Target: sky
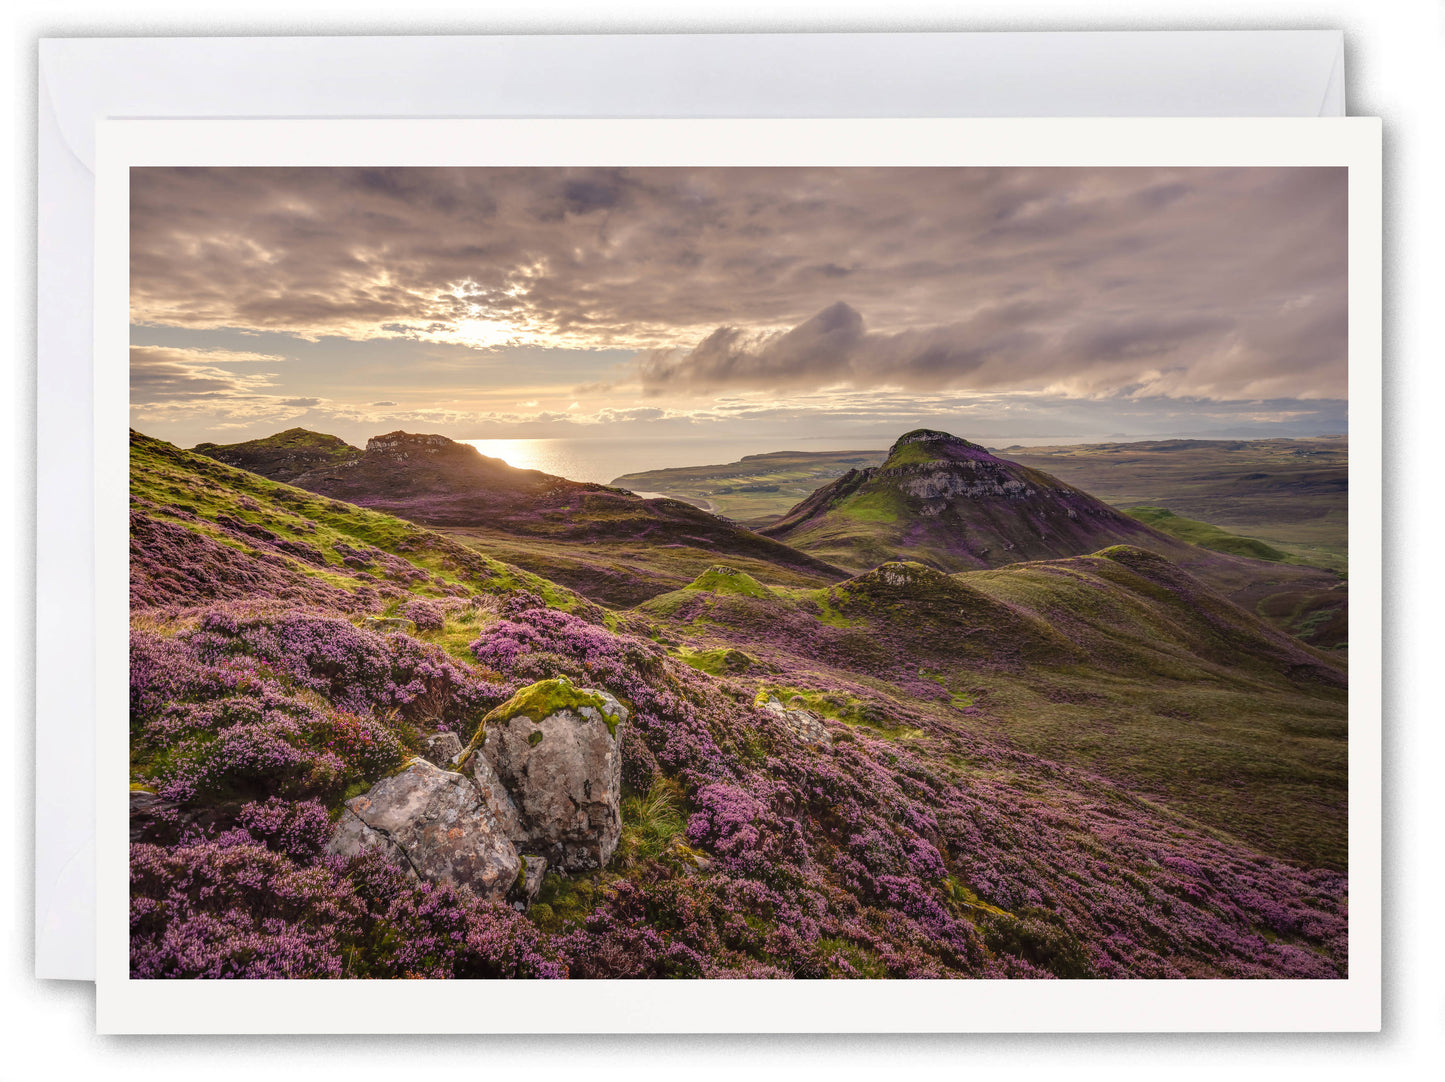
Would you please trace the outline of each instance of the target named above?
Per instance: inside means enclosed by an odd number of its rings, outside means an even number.
[[[906,429],[927,425],[993,444],[1171,437],[1235,438],[1343,433],[1346,429],[1346,170],[1328,168],[418,169],[142,169],[131,173],[131,414],[134,428],[181,445],[247,440],[299,425],[355,442],[396,429],[470,439],[553,437],[851,439],[881,447]]]

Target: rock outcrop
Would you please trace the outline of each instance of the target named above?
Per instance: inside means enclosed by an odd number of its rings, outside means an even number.
[[[487,900],[506,900],[524,909],[535,900],[547,867],[576,871],[606,866],[621,838],[621,744],[627,709],[606,691],[576,688],[565,677],[531,685],[488,714],[465,750],[453,733],[438,734],[427,741],[426,758],[413,759],[402,771],[377,783],[369,792],[348,802],[328,844],[328,852],[348,857],[376,849],[422,878],[461,885]]]
[[[270,479],[285,482],[310,471],[343,466],[361,457],[361,451],[337,437],[300,428],[294,428],[264,438],[231,445],[204,443],[197,445],[193,451],[234,467],[244,469]]]
[[[802,708],[791,708],[784,706],[778,698],[770,695],[758,708],[772,715],[784,722],[802,744],[832,745],[832,738],[818,716],[810,711]]]
[[[521,862],[516,849],[490,811],[479,788],[470,777],[444,770],[420,758],[412,760],[402,771],[377,783],[366,795],[349,800],[327,846],[329,852],[346,857],[377,850],[423,879],[457,884],[488,900],[503,900],[516,882]]]
[[[545,856],[550,864],[572,872],[605,866],[617,847],[621,832],[621,729],[628,716],[627,709],[606,691],[576,688],[565,677],[530,685],[490,713],[465,754],[484,761],[511,795],[518,817],[522,848]],[[480,776],[483,766],[474,761],[468,764]]]

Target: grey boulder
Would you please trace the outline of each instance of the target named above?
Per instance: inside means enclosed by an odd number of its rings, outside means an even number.
[[[629,712],[606,691],[574,688],[565,678],[540,682],[524,689],[485,718],[478,750],[512,798],[518,815],[522,849],[544,856],[550,865],[570,872],[606,866],[621,836],[621,731]]]
[[[469,772],[477,786],[487,807],[503,834],[515,844],[520,845],[528,839],[528,832],[523,828],[517,808],[511,796],[503,785],[484,755],[474,755],[466,763],[464,769]]]
[[[328,844],[328,852],[346,857],[376,850],[423,879],[465,887],[484,900],[503,900],[516,881],[520,863],[515,847],[497,823],[476,783],[465,775],[447,771],[417,757],[400,772],[377,783],[368,793],[347,802]]]

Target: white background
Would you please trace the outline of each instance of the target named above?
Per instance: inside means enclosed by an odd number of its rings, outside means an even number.
[[[1440,0],[954,0],[696,0],[686,5],[658,0],[521,0],[497,3],[253,2],[184,3],[82,3],[17,4],[12,14],[10,140],[16,162],[12,206],[13,468],[0,474],[0,506],[17,509],[13,531],[0,531],[0,563],[11,569],[13,596],[0,638],[0,683],[12,692],[10,824],[0,834],[0,865],[13,871],[9,889],[0,894],[5,930],[0,1078],[64,1077],[153,1078],[204,1072],[207,1079],[295,1078],[395,1071],[526,1072],[539,1078],[580,1071],[590,1078],[637,1077],[640,1073],[836,1075],[937,1072],[949,1077],[1008,1078],[1056,1072],[1089,1078],[1167,1071],[1171,1077],[1264,1076],[1409,1078],[1439,1067],[1445,1054],[1445,955],[1439,912],[1445,895],[1436,793],[1445,747],[1436,683],[1439,591],[1430,561],[1442,502],[1435,476],[1442,383],[1445,230],[1442,226],[1445,16]],[[34,982],[30,941],[33,924],[29,625],[33,602],[33,546],[25,511],[33,500],[33,323],[35,40],[41,36],[268,34],[747,32],[1337,28],[1345,30],[1349,113],[1385,118],[1386,516],[1385,1030],[1381,1035],[1272,1037],[624,1038],[96,1038],[91,985]]]

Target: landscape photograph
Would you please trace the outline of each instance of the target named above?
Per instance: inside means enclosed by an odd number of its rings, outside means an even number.
[[[1347,979],[1349,972],[1348,170],[1334,167],[131,168],[130,172],[129,965],[131,979]]]

